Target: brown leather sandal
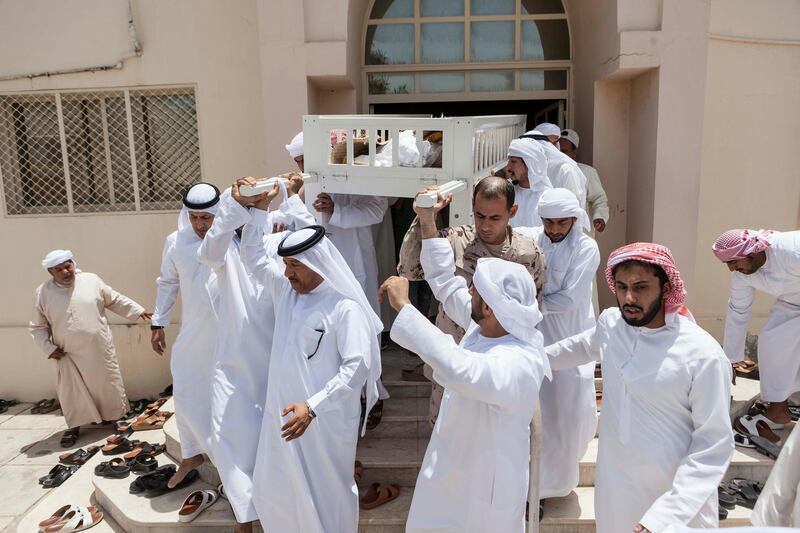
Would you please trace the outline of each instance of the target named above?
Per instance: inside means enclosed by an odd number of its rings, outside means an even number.
[[[360,505],[361,509],[368,510],[372,509],[396,499],[400,495],[400,490],[399,486],[395,484],[386,485],[375,482],[367,490],[365,494],[360,501]]]

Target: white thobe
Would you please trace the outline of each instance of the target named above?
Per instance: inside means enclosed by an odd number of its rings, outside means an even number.
[[[212,267],[216,275],[219,295],[216,313],[219,318],[214,360],[211,394],[211,450],[213,459],[238,522],[243,523],[256,520],[256,513],[252,501],[252,477],[266,393],[269,356],[273,332],[274,314],[270,299],[259,298],[260,287],[252,280],[240,258],[239,240],[234,231],[249,219],[249,213],[228,195],[220,201],[219,210],[199,249],[198,256],[201,262]]]
[[[661,533],[668,525],[679,524],[708,528],[718,526],[718,506],[717,487],[726,471],[734,449],[729,413],[731,366],[717,342],[691,320],[677,313],[667,314],[665,327],[655,329],[627,326],[617,308],[605,310],[598,319],[596,327],[546,348],[553,369],[565,368],[600,359],[603,373],[603,404],[596,471],[595,506],[598,533],[630,532],[638,522],[654,533]]]
[[[509,225],[514,228],[519,227],[531,227],[542,226],[542,221],[538,214],[538,205],[541,195],[550,187],[539,185],[532,189],[528,188],[523,188],[515,184],[515,204],[519,206],[514,217],[509,220]]]
[[[605,222],[608,222],[609,216],[608,200],[596,169],[589,165],[582,163],[576,163],[586,178],[586,203],[583,207],[589,215],[591,221],[601,219]]]
[[[65,352],[65,357],[51,360],[58,373],[57,393],[67,425],[71,428],[86,424],[122,418],[129,408],[110,327],[106,315],[106,309],[131,320],[137,320],[145,310],[142,306],[111,288],[96,274],[78,271],[71,287],[59,286],[52,278],[37,288],[32,320],[29,325],[32,337],[41,350],[48,356],[58,347]]]
[[[479,326],[471,320],[471,298],[464,279],[456,275],[452,249],[446,238],[423,239],[421,258],[426,280],[448,316],[467,331],[460,344],[434,326],[410,304],[403,307],[392,327],[391,338],[400,345],[416,353],[433,368],[435,380],[446,388],[440,410],[415,488],[406,528],[406,532],[519,533],[525,531],[525,505],[528,489],[531,420],[535,411],[539,387],[547,371],[547,365],[541,350],[510,335],[490,339],[481,335]]]
[[[167,237],[162,256],[161,272],[156,282],[158,286],[155,309],[151,322],[155,326],[169,326],[179,292],[182,302],[180,329],[172,347],[170,364],[173,381],[176,423],[179,433],[182,458],[188,458],[204,453],[211,457],[211,388],[217,332],[217,317],[213,307],[218,295],[216,275],[211,268],[198,260],[198,250],[202,242],[192,228],[174,232]]]
[[[724,350],[733,363],[743,360],[748,324],[752,316],[752,307],[756,290],[760,290],[777,298],[759,335],[758,344],[758,358],[760,374],[761,398],[768,402],[783,402],[794,392],[800,389],[800,292],[800,231],[776,232],[767,237],[771,244],[766,250],[766,263],[755,273],[748,275],[737,272],[731,273],[731,290],[726,319],[724,339]]]
[[[307,295],[294,290],[283,274],[283,269],[263,246],[264,211],[256,211],[246,230],[244,242],[248,267],[271,295],[278,313],[270,362],[269,382],[254,476],[254,501],[264,531],[316,533],[356,533],[358,526],[358,492],[353,475],[361,409],[360,396],[368,375],[366,360],[370,356],[372,332],[367,317],[355,301],[343,298],[326,280]],[[300,438],[287,442],[281,438],[281,426],[294,415],[280,416],[287,404],[307,402],[317,415]]]
[[[540,498],[562,497],[568,495],[579,483],[579,463],[595,434],[597,419],[594,379],[594,361],[581,366],[554,371],[552,380],[544,382],[541,387],[540,396],[542,416],[542,454],[540,474]],[[541,227],[517,229],[537,243],[544,253],[547,261],[546,280],[542,292],[542,307],[543,318],[538,327],[544,337],[545,346],[592,328],[595,324],[592,296],[593,281],[600,261],[599,249],[595,241],[581,231],[580,227],[574,226],[563,242],[552,243]]]
[[[800,428],[800,424],[795,424],[794,428],[785,442],[760,495],[752,514],[751,521],[755,526],[782,526],[800,528]]]
[[[362,195],[330,194],[334,204],[334,210],[326,225],[327,236],[340,252],[363,289],[376,314],[381,315],[377,294],[379,285],[377,256],[371,226],[382,222],[388,208],[388,200],[384,197]]]
[[[548,153],[548,160],[547,175],[551,183],[553,188],[564,188],[569,190],[574,193],[578,200],[580,206],[585,206],[587,198],[587,179],[574,161],[570,160],[565,155],[563,159],[551,158]]]

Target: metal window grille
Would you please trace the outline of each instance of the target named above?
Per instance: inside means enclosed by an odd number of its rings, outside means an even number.
[[[179,208],[183,190],[202,179],[194,88],[160,88],[156,89],[131,89],[85,92],[65,92],[0,95],[0,169],[7,216],[24,215],[175,210]]]

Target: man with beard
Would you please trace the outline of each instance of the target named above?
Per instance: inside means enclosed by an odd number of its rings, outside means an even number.
[[[589,218],[572,192],[563,188],[545,190],[538,204],[538,212],[543,221],[543,227],[517,229],[532,238],[541,248],[547,259],[547,280],[544,285],[541,309],[544,316],[539,328],[544,337],[545,346],[589,329],[595,325],[595,315],[592,306],[592,285],[600,260],[599,250],[595,241],[583,232],[589,229]],[[540,490],[540,499],[567,496],[579,483],[579,463],[595,434],[597,420],[594,379],[594,362],[578,367],[554,371],[552,380],[542,383],[540,394],[543,427]]]
[[[399,275],[413,281],[424,280],[425,273],[420,262],[420,254],[423,240],[436,237],[443,237],[450,243],[454,256],[457,276],[464,278],[469,287],[479,258],[495,257],[522,264],[527,269],[534,281],[538,299],[545,277],[544,257],[540,249],[531,239],[511,228],[510,221],[517,211],[514,186],[506,179],[492,176],[483,179],[476,184],[473,193],[474,224],[438,230],[436,226],[436,214],[451,202],[452,194],[445,198],[432,209],[414,208],[418,215],[406,234],[400,252]],[[457,343],[464,336],[464,329],[446,315],[444,308],[440,304],[435,324],[444,332],[453,336]],[[429,410],[431,426],[435,423],[444,389],[432,379],[432,369],[427,365],[424,370],[425,376],[433,381]],[[427,192],[436,188],[426,188],[419,192]]]
[[[735,229],[723,233],[714,243],[713,252],[731,271],[731,290],[725,326],[724,349],[733,364],[743,361],[747,326],[752,316],[752,307],[756,291],[760,290],[777,298],[760,333],[758,341],[758,356],[760,376],[761,399],[769,404],[764,413],[753,416],[744,416],[737,421],[737,429],[754,435],[760,432],[773,433],[764,429],[780,429],[791,420],[787,398],[794,392],[800,390],[800,231],[781,232],[760,230]]]
[[[552,369],[569,368],[599,359],[603,367],[604,395],[596,478],[595,503],[598,533],[662,531],[668,526],[677,524],[709,528],[718,526],[717,487],[726,471],[733,452],[733,437],[728,413],[731,367],[718,343],[696,324],[683,303],[686,298],[682,280],[668,248],[653,243],[633,243],[610,254],[605,273],[608,285],[617,298],[618,308],[607,309],[599,316],[596,327],[547,347]]]
[[[553,187],[547,175],[547,158],[543,147],[536,140],[525,138],[527,139],[514,139],[509,145],[505,170],[505,177],[509,179],[514,186],[515,202],[518,206],[517,211],[508,223],[513,227],[535,227],[543,225],[536,209],[541,196],[546,190]]]

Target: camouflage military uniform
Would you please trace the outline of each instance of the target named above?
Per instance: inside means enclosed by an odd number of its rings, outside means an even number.
[[[457,275],[463,277],[470,286],[479,258],[495,257],[521,264],[530,272],[537,289],[537,299],[541,305],[542,286],[545,280],[545,261],[544,254],[536,243],[508,226],[506,239],[500,244],[493,245],[483,242],[478,235],[473,224],[439,230],[439,237],[447,238],[453,249]],[[424,280],[424,273],[420,263],[421,235],[418,219],[415,219],[404,238],[399,256],[398,273],[412,281]],[[445,333],[450,334],[458,344],[466,332],[448,317],[440,303],[436,321],[437,327]],[[432,379],[432,369],[425,364],[425,375],[433,384],[429,408],[430,424],[434,424],[438,413],[444,389]]]

